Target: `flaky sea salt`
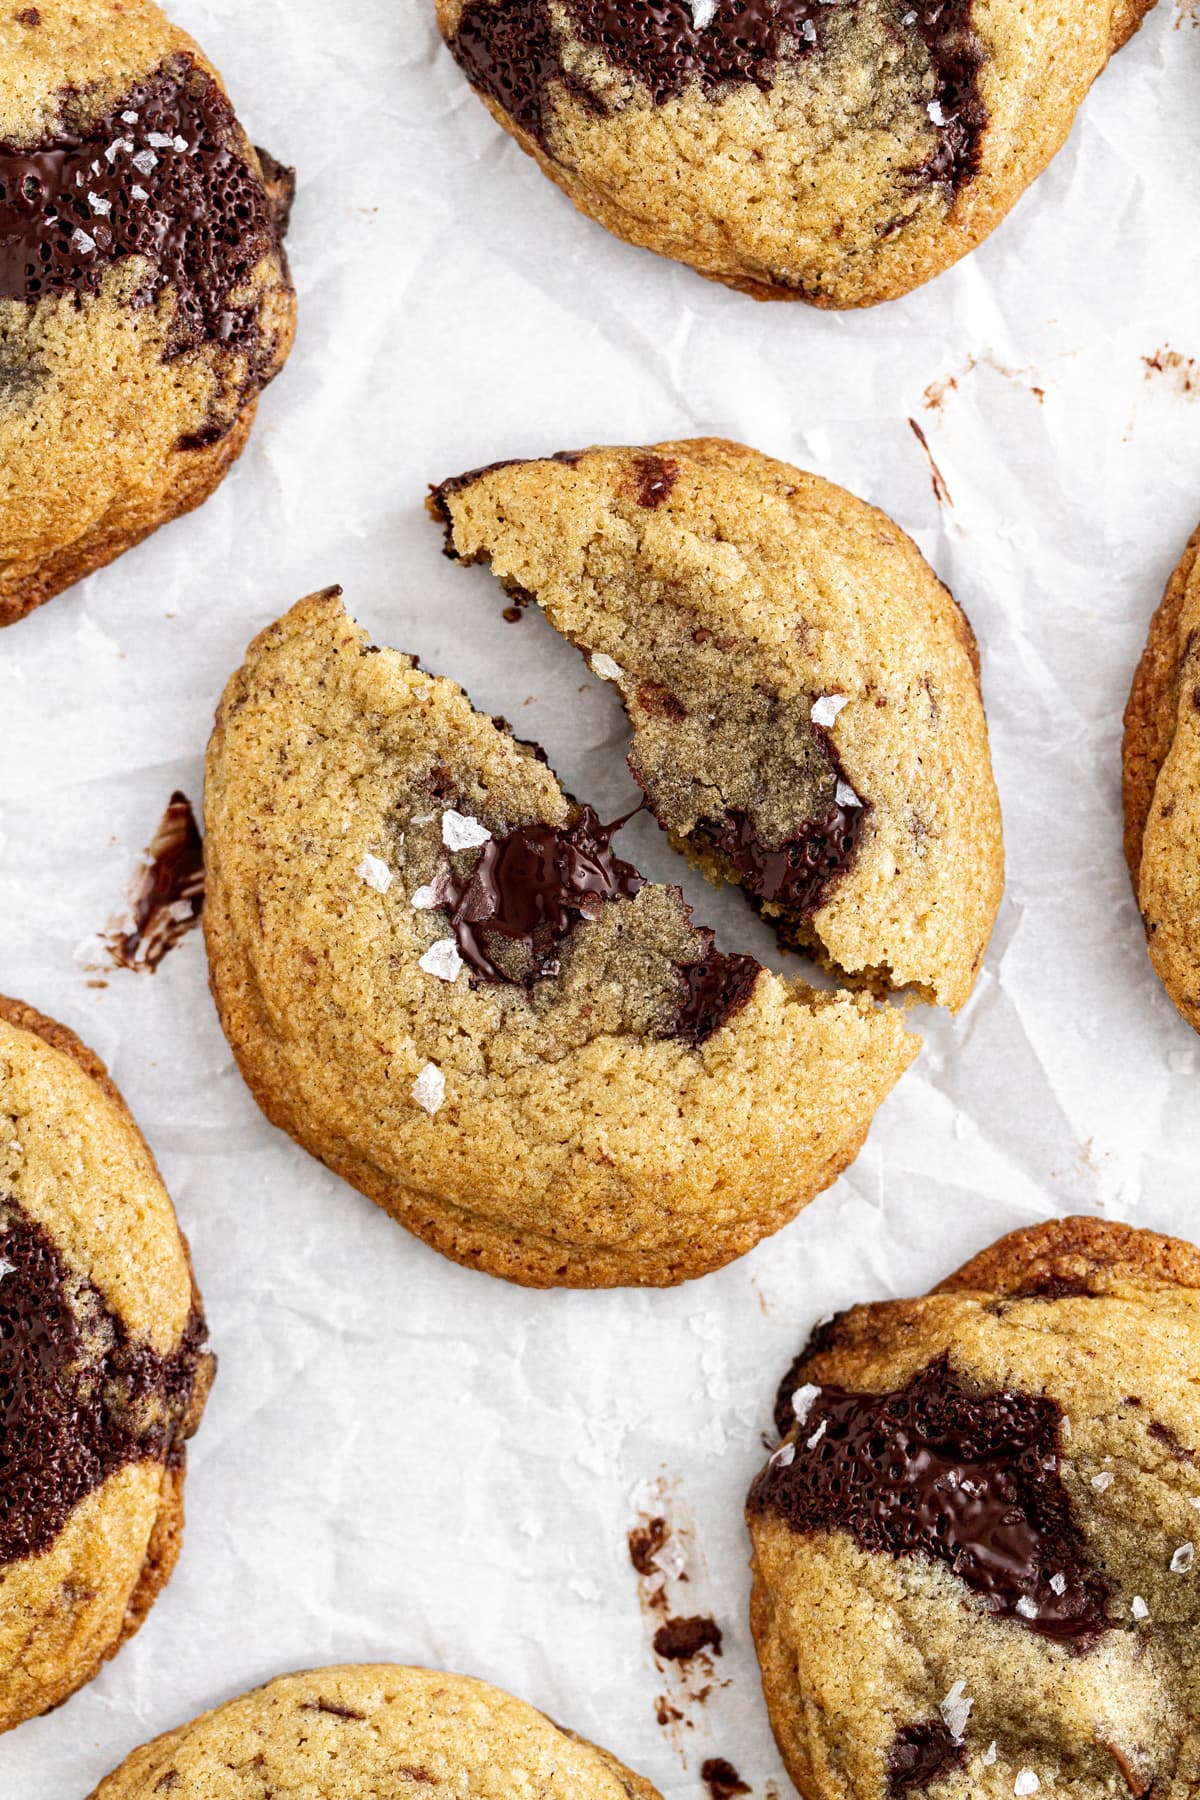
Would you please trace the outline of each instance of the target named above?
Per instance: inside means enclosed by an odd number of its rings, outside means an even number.
[[[434,942],[419,960],[419,965],[423,971],[447,983],[453,983],[464,965],[454,938],[445,938]]]
[[[854,808],[862,806],[862,801],[853,788],[843,780],[839,778],[836,785],[835,795],[836,803],[843,808]]]
[[[1091,1485],[1098,1491],[1103,1492],[1113,1483],[1114,1476],[1111,1472],[1103,1471],[1091,1478]]]
[[[1190,1504],[1196,1509],[1200,1510],[1200,1496],[1195,1496],[1190,1498]]]
[[[122,113],[121,117],[123,121],[128,124],[134,124],[138,122],[139,116],[137,112],[129,110]]]
[[[172,142],[171,135],[160,132],[148,132],[146,138],[147,144],[157,149],[170,147]]]
[[[593,654],[590,665],[593,673],[601,679],[607,681],[614,681],[619,679],[623,672],[621,667],[610,655],[601,652]]]
[[[182,154],[187,152],[189,148],[189,142],[180,135],[176,135],[172,141],[172,146],[176,152]]]
[[[1143,1621],[1149,1618],[1149,1609],[1143,1597],[1135,1594],[1131,1602],[1131,1612],[1134,1620]]]
[[[1195,1551],[1194,1544],[1189,1541],[1177,1548],[1170,1561],[1170,1571],[1174,1574],[1187,1574],[1192,1570],[1195,1560]]]
[[[1056,1573],[1050,1577],[1049,1584],[1053,1592],[1060,1597],[1065,1594],[1067,1585],[1065,1575],[1061,1573]]]
[[[136,184],[132,186],[130,191],[133,198],[142,201],[148,200],[150,196],[147,190],[140,186],[140,184]]]
[[[929,101],[926,111],[932,123],[940,127],[945,126],[948,120],[943,108],[937,100]]]
[[[1017,1600],[1015,1610],[1021,1616],[1027,1619],[1035,1619],[1037,1615],[1037,1608],[1035,1602],[1027,1596],[1023,1596]]]
[[[453,851],[461,851],[480,847],[491,839],[492,834],[480,821],[469,815],[464,815],[453,809],[447,809],[442,816],[442,839],[447,848]]]
[[[788,1467],[794,1462],[795,1450],[794,1444],[789,1443],[781,1446],[773,1454],[770,1460],[771,1466],[782,1467]]]
[[[795,1417],[799,1424],[806,1423],[812,1406],[821,1393],[820,1387],[812,1384],[804,1384],[795,1390],[792,1396],[792,1404]]]
[[[829,695],[818,697],[813,703],[810,716],[813,723],[822,728],[828,728],[833,726],[842,709],[849,703],[846,696]]]
[[[997,1759],[997,1742],[993,1740],[984,1754],[981,1760],[983,1765],[988,1767],[993,1766]]]
[[[436,1064],[429,1062],[422,1069],[412,1084],[411,1094],[416,1103],[432,1116],[440,1110],[445,1098],[446,1083],[444,1074]]]
[[[136,153],[132,158],[133,165],[144,175],[149,175],[158,164],[158,156],[152,151],[148,149]]]
[[[827,1430],[828,1422],[822,1419],[813,1434],[807,1440],[807,1447],[812,1450],[825,1434]]]
[[[957,1743],[962,1742],[974,1703],[973,1699],[965,1695],[965,1680],[957,1680],[940,1703],[939,1709],[943,1722]]]
[[[1040,1780],[1036,1773],[1029,1769],[1022,1769],[1018,1774],[1014,1783],[1014,1794],[1018,1796],[1025,1796],[1035,1794],[1040,1789]]]
[[[100,216],[106,216],[110,214],[112,209],[112,202],[93,192],[89,191],[87,198],[92,212]]]
[[[693,23],[696,30],[703,30],[710,24],[715,16],[717,8],[717,0],[690,0],[693,18]]]
[[[435,910],[439,904],[435,888],[429,884],[416,889],[411,896],[411,906],[417,910]]]
[[[371,888],[382,894],[387,892],[393,880],[393,873],[381,859],[369,852],[364,855],[355,871],[356,875]]]
[[[132,140],[125,138],[117,138],[106,149],[104,155],[110,165],[114,163],[119,152],[131,152],[135,149]]]
[[[86,253],[94,251],[96,247],[95,239],[78,227],[72,232],[71,243],[77,250]]]
[[[6,1259],[0,1258],[0,1280],[15,1271],[15,1265]]]

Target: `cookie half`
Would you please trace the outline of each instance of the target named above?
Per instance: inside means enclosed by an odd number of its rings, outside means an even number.
[[[472,1678],[392,1664],[326,1668],[284,1677],[228,1703],[134,1752],[95,1792],[90,1800],[155,1800],[168,1792],[174,1800],[249,1800],[245,1769],[254,1767],[254,1794],[304,1795],[306,1800],[348,1800],[348,1796],[422,1795],[422,1800],[492,1800],[493,1796],[538,1796],[538,1800],[660,1800],[657,1791],[603,1750],[574,1736],[522,1701]]]
[[[209,496],[246,443],[261,388],[280,370],[292,342],[296,304],[283,246],[293,175],[249,143],[213,66],[150,0],[41,0],[37,7],[7,6],[0,14],[0,625],[9,624]]]
[[[1185,1800],[1200,1783],[1196,1672],[1200,1651],[1200,1253],[1192,1245],[1097,1219],[1069,1218],[1006,1236],[926,1297],[858,1306],[820,1326],[779,1389],[776,1418],[783,1441],[751,1488],[747,1512],[755,1556],[751,1617],[772,1724],[787,1767],[805,1800],[878,1800],[918,1792],[940,1800],[1060,1793],[1078,1800]]]
[[[172,1570],[181,1544],[186,1441],[199,1423],[214,1367],[185,1243],[152,1157],[102,1064],[70,1031],[15,1001],[0,998],[0,1430],[0,1731],[56,1706],[92,1677],[140,1625]]]
[[[1200,528],[1191,539],[1150,624],[1147,644],[1136,671],[1124,719],[1123,780],[1126,856],[1143,921],[1150,958],[1174,1005],[1188,1024],[1200,1031]]]
[[[584,0],[436,0],[439,27],[455,59],[493,115],[581,210],[617,235],[762,299],[801,299],[827,308],[867,305],[904,294],[947,268],[986,237],[1061,147],[1088,88],[1154,0],[793,0],[665,0],[634,7]]]
[[[254,641],[222,700],[207,759],[205,930],[217,1010],[246,1080],[269,1118],[435,1248],[463,1263],[530,1285],[670,1284],[720,1266],[787,1221],[854,1158],[875,1110],[919,1047],[895,1010],[781,981],[748,957],[718,955],[675,888],[649,885],[613,849],[614,827],[568,798],[538,752],[474,710],[459,686],[421,671],[413,658],[369,645],[333,590],[304,600]]]
[[[956,1009],[968,997],[987,944],[1003,887],[1003,845],[973,636],[963,613],[905,534],[886,515],[826,481],[731,442],[701,439],[638,448],[603,448],[475,471],[434,488],[430,508],[446,525],[448,553],[465,563],[488,562],[508,592],[532,599],[620,692],[634,731],[629,763],[659,822],[714,882],[734,881],[775,924],[784,943],[814,952],[837,976],[878,992],[905,987]]]

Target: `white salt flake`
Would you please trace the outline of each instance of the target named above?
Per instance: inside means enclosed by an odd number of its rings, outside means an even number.
[[[1143,1621],[1149,1618],[1149,1609],[1143,1597],[1135,1594],[1131,1602],[1131,1612],[1134,1620]]]
[[[138,122],[139,116],[136,111],[124,111],[121,116],[123,122],[130,124],[134,124]]]
[[[1111,1485],[1115,1477],[1110,1471],[1103,1471],[1091,1478],[1091,1485],[1098,1491],[1103,1492]]]
[[[1022,1769],[1018,1774],[1014,1783],[1014,1794],[1018,1796],[1027,1796],[1038,1792],[1040,1785],[1040,1779],[1032,1769]]]
[[[827,1430],[828,1423],[826,1420],[822,1420],[813,1434],[807,1441],[807,1447],[812,1450],[825,1434]]]
[[[412,1084],[411,1093],[416,1103],[432,1116],[437,1114],[444,1102],[446,1086],[445,1074],[435,1063],[426,1063]]]
[[[15,1272],[15,1265],[6,1259],[0,1258],[0,1280],[11,1273]]]
[[[1021,1616],[1027,1619],[1035,1619],[1037,1615],[1037,1608],[1035,1602],[1027,1596],[1023,1596],[1017,1600],[1015,1610]]]
[[[77,226],[72,235],[71,242],[74,247],[84,253],[93,252],[96,248],[96,240]]]
[[[135,154],[132,159],[134,165],[143,175],[149,175],[158,164],[158,157],[152,150],[146,149]]]
[[[1061,1419],[1060,1424],[1060,1433],[1064,1440],[1070,1440],[1072,1433],[1072,1427],[1070,1417],[1064,1414]]]
[[[835,795],[836,803],[842,808],[854,808],[862,806],[862,801],[853,788],[840,777],[836,785]]]
[[[948,118],[941,105],[936,99],[928,103],[926,110],[932,123],[939,127],[945,126],[948,122]]]
[[[453,983],[464,965],[454,938],[446,938],[435,941],[419,960],[419,965],[423,971],[447,983]]]
[[[693,23],[696,30],[703,30],[712,22],[717,10],[717,0],[690,0],[693,17]]]
[[[1065,1575],[1061,1573],[1056,1573],[1050,1577],[1049,1584],[1053,1592],[1060,1597],[1065,1594],[1067,1585]]]
[[[435,910],[439,904],[434,886],[426,885],[415,890],[411,896],[411,906],[417,910]]]
[[[1194,1544],[1189,1541],[1178,1547],[1171,1558],[1170,1567],[1170,1572],[1174,1574],[1187,1574],[1192,1570],[1195,1560],[1195,1551]]]
[[[965,1681],[957,1680],[940,1703],[939,1710],[943,1721],[957,1744],[963,1741],[969,1717],[974,1705],[974,1700],[965,1694]]]
[[[848,703],[848,697],[837,695],[819,696],[813,703],[810,716],[813,723],[822,728],[832,727],[841,711]]]
[[[382,894],[387,892],[393,880],[393,873],[381,859],[368,851],[355,870],[356,875],[372,889]]]
[[[190,147],[188,141],[181,136],[176,135],[172,141],[172,146],[176,152],[182,154],[187,152]]]
[[[134,184],[130,191],[133,198],[142,201],[148,200],[150,197],[148,191],[143,188],[140,184]]]
[[[1195,1496],[1190,1498],[1190,1504],[1196,1509],[1200,1510],[1200,1496]]]
[[[795,1456],[795,1446],[791,1442],[783,1445],[773,1453],[770,1462],[772,1466],[787,1467],[793,1463]]]
[[[93,192],[89,191],[87,198],[92,211],[97,215],[106,216],[110,214],[112,209],[112,202]]]
[[[997,1742],[993,1740],[981,1759],[984,1766],[991,1766],[997,1761]]]
[[[623,673],[621,666],[609,655],[601,652],[593,654],[590,663],[592,672],[601,679],[607,681],[614,681],[619,680]]]
[[[453,809],[449,809],[442,814],[442,839],[447,848],[454,852],[480,847],[491,839],[492,833],[476,819],[468,815],[464,815]]]
[[[804,19],[800,27],[800,35],[808,45],[815,45],[818,41],[818,35],[815,25],[811,19]]]
[[[820,1387],[812,1384],[805,1384],[795,1390],[792,1396],[792,1404],[795,1417],[799,1424],[806,1423],[813,1404],[820,1395],[821,1391]]]
[[[119,152],[123,151],[130,154],[135,148],[133,141],[128,138],[117,138],[109,145],[104,154],[106,159],[110,165],[114,163]]]
[[[146,140],[149,145],[157,149],[170,147],[172,142],[171,135],[160,132],[149,132]]]

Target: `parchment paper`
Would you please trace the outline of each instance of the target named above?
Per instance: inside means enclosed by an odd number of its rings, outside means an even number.
[[[1166,0],[1093,90],[1063,154],[982,251],[907,301],[846,317],[756,304],[613,240],[578,216],[488,118],[436,41],[431,0],[175,0],[173,10],[223,70],[251,135],[300,170],[291,252],[301,297],[301,338],[241,464],[210,504],[0,637],[0,987],[67,1021],[107,1058],[161,1163],[192,1245],[222,1368],[191,1462],[184,1557],[141,1635],[67,1707],[0,1740],[3,1800],[79,1800],[133,1745],[290,1667],[369,1657],[440,1664],[487,1676],[611,1747],[675,1800],[702,1795],[701,1763],[724,1756],[759,1797],[790,1794],[767,1728],[745,1616],[748,1582],[741,1510],[778,1376],[817,1315],[862,1298],[921,1291],[1003,1231],[1063,1210],[1097,1211],[1200,1236],[1198,1046],[1152,977],[1120,852],[1120,717],[1149,616],[1200,508],[1200,185],[1200,16]],[[544,743],[568,787],[613,812],[632,796],[619,703],[536,614],[507,625],[487,573],[455,570],[421,509],[426,482],[504,456],[720,432],[823,473],[883,507],[912,533],[969,612],[979,635],[1009,853],[1009,890],[976,995],[957,1021],[924,1013],[925,1054],[884,1107],[855,1166],[790,1228],[726,1271],[672,1293],[533,1294],[457,1269],[422,1247],[263,1121],[233,1067],[208,997],[199,933],[151,975],[122,973],[93,989],[73,952],[110,917],[174,786],[200,801],[202,755],[216,698],[252,634],[305,592],[336,580],[377,640],[409,649]],[[712,1692],[660,1669],[625,1537],[640,1515],[664,1511],[677,1530],[673,1609],[713,1615],[725,1634]],[[649,876],[682,880],[724,947],[768,952],[768,937],[741,902],[695,883],[644,818],[622,840]],[[939,503],[910,417],[920,423],[953,502]]]

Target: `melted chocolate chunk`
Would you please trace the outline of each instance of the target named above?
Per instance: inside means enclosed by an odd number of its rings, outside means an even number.
[[[130,902],[131,920],[109,929],[106,942],[114,965],[130,970],[154,972],[168,953],[198,924],[204,904],[204,870],[202,841],[190,801],[180,791],[174,792],[145,854],[144,863]]]
[[[448,872],[434,885],[439,905],[446,907],[460,953],[476,981],[505,982],[519,979],[528,982],[559,973],[561,945],[582,919],[596,920],[606,902],[633,897],[645,883],[634,867],[614,856],[611,841],[626,819],[603,826],[593,808],[583,806],[573,824],[562,828],[534,822],[487,841],[469,873]],[[522,975],[513,975],[496,959],[504,942],[518,946]]]
[[[695,1047],[704,1043],[748,1002],[762,967],[753,958],[740,954],[728,955],[710,950],[702,960],[676,968],[684,991],[671,1023],[669,1034]],[[712,932],[704,932],[704,936],[712,943]]]
[[[171,1464],[182,1454],[207,1333],[202,1317],[194,1312],[177,1349],[166,1358],[134,1339],[91,1284],[71,1271],[50,1236],[9,1199],[0,1205],[0,1566],[45,1551],[80,1501],[124,1465],[148,1459]]]
[[[69,129],[29,146],[0,142],[0,297],[34,304],[50,297],[95,295],[108,268],[124,258],[144,257],[149,269],[131,304],[148,308],[169,284],[175,291],[175,311],[168,348],[171,357],[211,342],[245,355],[260,376],[271,348],[262,344],[257,300],[234,299],[263,259],[278,253],[286,208],[281,195],[274,201],[246,159],[243,140],[230,103],[214,80],[186,54],[173,57],[84,130]],[[64,117],[79,109],[80,97],[69,92],[64,97]],[[277,189],[281,183],[280,165],[272,164]]]
[[[689,0],[559,0],[572,37],[588,49],[600,51],[612,67],[639,85],[660,106],[695,84],[711,100],[745,83],[769,90],[779,70],[810,56],[823,45],[833,11],[857,4],[857,0],[719,0],[712,21],[697,29]],[[553,118],[554,89],[562,89],[594,112],[604,110],[598,96],[564,68],[564,37],[552,18],[548,0],[467,0],[450,48],[472,84],[501,107],[516,124],[546,148]],[[977,83],[985,53],[971,26],[971,0],[896,0],[893,31],[918,33],[933,65],[934,92],[918,96],[937,109],[939,144],[931,160],[909,176],[958,186],[976,174],[986,113]]]
[[[935,1780],[961,1767],[965,1759],[965,1747],[956,1741],[945,1724],[939,1720],[902,1727],[897,1733],[888,1761],[889,1792],[895,1796],[923,1789]]]
[[[705,1760],[701,1769],[701,1779],[708,1786],[712,1800],[734,1800],[734,1796],[750,1794],[752,1790],[741,1778],[735,1767],[722,1757]]]
[[[653,1644],[654,1653],[664,1661],[689,1662],[702,1651],[710,1650],[716,1655],[721,1655],[722,1633],[715,1621],[707,1617],[695,1616],[686,1618],[669,1618],[656,1632]]]
[[[823,1387],[797,1438],[792,1462],[772,1461],[753,1483],[749,1504],[752,1512],[774,1514],[799,1533],[825,1529],[846,1529],[863,1549],[899,1557],[920,1556],[946,1565],[993,1612],[1080,1653],[1093,1647],[1109,1623],[1107,1583],[1090,1565],[1059,1469],[1060,1409],[1047,1397],[1011,1393],[981,1394],[968,1389],[951,1369],[948,1352],[916,1375],[899,1393],[876,1395]],[[1061,1576],[1061,1595],[1050,1583]]]
[[[849,868],[856,851],[868,805],[846,807],[834,802],[821,819],[806,822],[792,838],[773,850],[762,844],[752,817],[743,810],[730,810],[723,821],[699,821],[692,835],[712,846],[734,866],[749,894],[758,900],[783,907],[792,914],[811,914],[824,903],[831,885]]]

